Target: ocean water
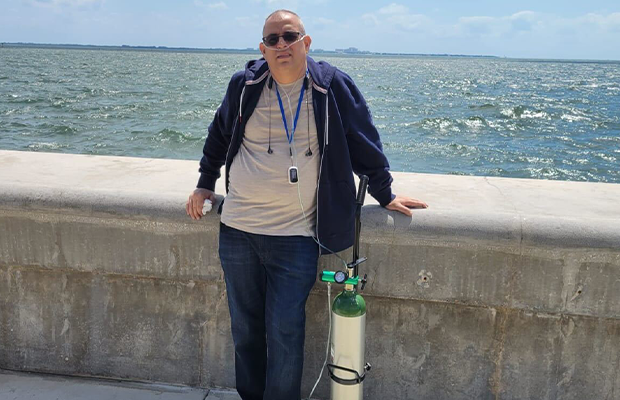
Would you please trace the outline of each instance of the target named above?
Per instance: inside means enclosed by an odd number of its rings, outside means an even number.
[[[400,171],[620,183],[620,63],[515,60],[503,59],[404,57],[351,57],[317,56],[341,68],[354,79],[367,100],[393,170]],[[252,56],[247,54],[229,54],[0,48],[0,149],[199,160],[207,128],[224,94],[230,76]]]

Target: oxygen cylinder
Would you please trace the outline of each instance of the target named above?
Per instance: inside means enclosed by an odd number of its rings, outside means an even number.
[[[362,400],[363,394],[363,381],[357,382],[365,372],[365,330],[366,308],[365,299],[355,290],[349,290],[345,289],[335,298],[332,307],[332,324],[330,354],[331,361],[330,372],[332,378],[331,393],[331,400]]]
[[[322,271],[320,280],[324,282],[340,284],[344,285],[344,289],[334,300],[331,306],[331,327],[329,348],[330,352],[329,356],[330,362],[326,364],[331,378],[331,400],[363,400],[363,382],[366,372],[370,370],[370,364],[365,362],[365,332],[366,304],[364,299],[357,291],[357,287],[363,290],[367,280],[365,274],[362,279],[358,274],[358,266],[367,260],[359,255],[359,245],[361,229],[361,211],[368,182],[368,177],[361,175],[356,202],[355,229],[355,237],[352,254],[353,258],[352,262],[346,264],[346,271]]]

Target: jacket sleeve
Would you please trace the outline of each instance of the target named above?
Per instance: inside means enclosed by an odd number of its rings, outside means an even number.
[[[389,171],[389,163],[383,151],[382,144],[377,130],[373,123],[370,111],[361,93],[351,78],[345,73],[337,71],[334,83],[343,82],[343,94],[336,95],[343,119],[342,123],[344,128],[353,170],[357,175],[367,175],[369,179],[368,191],[383,207],[388,204],[396,197],[392,194],[391,185],[393,179]]]
[[[203,149],[203,155],[200,161],[200,177],[197,184],[197,188],[202,188],[214,190],[216,181],[221,175],[220,170],[225,163],[228,150],[234,128],[237,121],[239,94],[243,84],[243,72],[237,72],[230,80],[226,94],[211,123],[208,128],[208,134]]]

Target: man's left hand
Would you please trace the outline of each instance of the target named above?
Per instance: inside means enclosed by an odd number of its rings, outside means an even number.
[[[428,208],[428,206],[425,202],[405,196],[396,195],[396,196],[386,207],[387,209],[400,212],[408,216],[412,216],[411,208]]]

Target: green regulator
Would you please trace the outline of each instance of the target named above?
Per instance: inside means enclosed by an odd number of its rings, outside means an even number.
[[[331,328],[327,368],[331,379],[331,400],[363,400],[363,382],[367,372],[371,367],[369,363],[365,362],[365,332],[366,304],[364,298],[358,293],[357,288],[363,290],[367,280],[367,275],[360,279],[358,268],[367,258],[359,256],[359,244],[361,229],[361,212],[368,184],[368,176],[361,175],[356,199],[355,238],[351,262],[347,264],[346,271],[322,271],[320,279],[325,282],[343,285],[343,289],[335,298],[331,306]]]

